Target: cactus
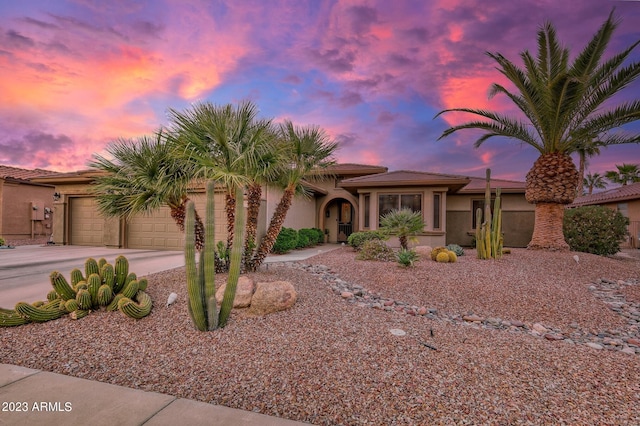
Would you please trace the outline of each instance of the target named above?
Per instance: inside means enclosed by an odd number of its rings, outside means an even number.
[[[38,308],[38,307],[42,307],[45,303],[44,301],[36,301],[31,303],[32,306]]]
[[[77,304],[78,302],[78,308],[87,310],[91,309],[92,305],[91,295],[89,291],[84,289],[82,289],[78,291],[76,298]]]
[[[49,292],[47,295],[47,299],[48,301],[52,301],[59,298],[60,297],[57,292],[56,292],[54,288],[53,290],[49,291]]]
[[[24,318],[34,322],[44,322],[60,318],[62,314],[59,309],[48,309],[40,307],[41,308],[36,307],[24,302],[18,302],[15,307],[15,311]]]
[[[25,324],[30,322],[30,320],[24,317],[19,314],[14,310],[5,309],[0,307],[0,326],[5,327],[17,326]]]
[[[75,268],[70,272],[71,284],[74,288],[79,281],[85,281],[85,279],[83,275],[81,270],[77,268]]]
[[[72,299],[76,297],[76,293],[72,287],[68,283],[64,277],[61,273],[57,271],[53,271],[50,275],[50,280],[53,287],[63,300],[67,300]]]
[[[148,285],[148,281],[147,278],[142,278],[138,279],[139,286],[139,290],[145,291]]]
[[[70,318],[74,320],[80,319],[86,317],[90,312],[89,310],[79,309],[76,310],[70,313]]]
[[[119,310],[128,316],[135,319],[139,319],[145,317],[150,313],[152,306],[152,302],[151,298],[148,294],[143,291],[138,291],[136,298],[138,301],[138,303],[134,302],[132,299],[124,297],[118,302],[118,306]]]
[[[87,258],[85,262],[85,275],[86,276],[88,281],[88,277],[92,274],[98,274],[98,276],[100,272],[100,268],[97,261],[93,258]]]
[[[129,282],[128,283],[122,291],[121,293],[124,297],[129,298],[133,298],[139,290],[139,283],[137,280],[133,280]]]
[[[439,254],[443,252],[447,252],[448,250],[444,247],[438,246],[440,247],[436,247],[432,250],[430,255],[432,260],[435,261],[437,260],[438,253]]]
[[[135,273],[131,272],[132,273],[129,273],[125,279],[125,283],[123,287],[123,288],[127,286],[131,281],[137,281],[137,277]]]
[[[65,310],[69,312],[72,312],[78,309],[79,308],[78,303],[75,299],[72,299],[65,302]]]
[[[98,261],[98,266],[101,271],[105,264],[107,264],[107,260],[104,258],[100,258]]]
[[[447,251],[445,251],[438,253],[438,255],[436,257],[436,262],[441,263],[448,263],[450,259],[449,255]]]
[[[452,251],[457,255],[455,256],[463,256],[464,254],[464,250],[460,245],[454,244],[450,244],[446,246],[446,249]]]
[[[114,293],[119,293],[125,285],[125,280],[128,274],[129,266],[128,260],[123,256],[118,256],[115,261],[115,276]]]
[[[107,285],[113,290],[115,283],[115,273],[114,269],[112,265],[108,263],[107,263],[101,267],[100,274],[103,283]]]
[[[81,289],[88,289],[88,285],[86,281],[82,280],[83,281],[79,281],[74,287],[74,289],[76,292],[80,290]]]
[[[447,253],[449,258],[449,262],[451,263],[455,263],[457,260],[457,256],[455,252],[453,251],[448,251]]]
[[[104,284],[99,287],[97,295],[97,304],[100,306],[106,306],[110,303],[113,298],[114,297],[113,292],[110,286],[106,284]]]
[[[88,286],[88,290],[91,296],[91,306],[98,306],[98,291],[102,284],[102,281],[99,275],[93,272],[88,278],[87,284]]]
[[[123,298],[124,296],[120,293],[116,295],[115,295],[110,303],[106,306],[106,310],[109,311],[116,311],[118,310],[118,306],[119,300]]]
[[[476,220],[476,241],[477,257],[480,259],[491,259],[489,258],[499,259],[502,255],[502,249],[503,239],[501,230],[502,226],[501,195],[500,187],[496,189],[496,197],[494,203],[493,218],[491,211],[491,196],[490,177],[491,169],[486,169],[486,181],[484,219],[482,217],[482,213],[481,209],[477,209]]]

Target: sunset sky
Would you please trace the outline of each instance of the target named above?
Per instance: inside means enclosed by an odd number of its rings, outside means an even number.
[[[498,52],[517,63],[522,49],[536,50],[536,32],[546,19],[554,23],[561,39],[574,54],[583,48],[614,7],[621,21],[609,49],[614,54],[640,39],[640,1],[585,0],[566,2],[551,0],[412,0],[148,0],[142,1],[120,0],[0,0],[0,165],[66,171],[86,169],[92,153],[104,153],[104,147],[113,139],[143,136],[166,124],[167,108],[184,109],[194,102],[235,103],[248,98],[257,104],[263,116],[279,121],[287,118],[300,125],[317,124],[339,143],[338,161],[382,165],[392,170],[404,169],[481,176],[489,166],[497,178],[523,180],[538,154],[533,148],[512,140],[492,138],[477,150],[472,145],[479,134],[466,130],[440,141],[435,141],[447,126],[466,117],[454,115],[433,119],[441,109],[457,107],[487,108],[511,113],[512,108],[503,96],[487,100],[489,84],[503,80],[485,51]],[[589,171],[602,173],[624,162],[640,163],[640,144],[606,148],[599,157],[591,159]],[[640,81],[636,81],[618,100],[640,98]],[[640,122],[623,130],[640,133]],[[640,47],[633,52],[633,61],[640,61]]]

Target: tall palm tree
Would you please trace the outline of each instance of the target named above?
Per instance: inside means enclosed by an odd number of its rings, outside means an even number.
[[[271,121],[257,118],[258,110],[256,105],[249,101],[245,101],[236,106],[231,104],[223,105],[215,105],[209,102],[199,103],[184,112],[170,109],[169,113],[174,137],[173,144],[178,151],[196,165],[196,175],[201,177],[218,181],[226,188],[225,199],[225,208],[227,219],[227,250],[233,239],[236,204],[244,200],[236,200],[237,188],[247,189],[248,197],[247,227],[249,236],[244,241],[255,239],[261,194],[261,184],[276,176],[279,158],[276,147],[273,127]],[[245,245],[252,244],[246,241]]]
[[[184,228],[188,188],[194,176],[191,168],[180,158],[175,156],[164,132],[160,130],[153,136],[143,136],[136,139],[118,139],[107,146],[106,150],[112,159],[96,154],[89,164],[90,167],[101,172],[95,179],[95,184],[91,191],[96,195],[97,205],[100,212],[107,216],[122,216],[128,219],[139,213],[148,213],[164,205],[170,207],[170,213],[180,230],[184,233]],[[201,220],[196,212],[195,231],[196,249],[202,249],[204,240],[204,228]]]
[[[598,173],[593,173],[595,174],[588,173],[583,181],[583,186],[588,188],[588,195],[592,194],[594,189],[606,189],[606,184],[603,176]]]
[[[279,125],[278,132],[282,150],[285,156],[283,160],[284,167],[280,169],[281,173],[280,180],[284,192],[274,212],[266,233],[252,258],[251,264],[254,269],[258,268],[271,250],[281,229],[295,194],[299,193],[303,194],[307,191],[302,184],[304,179],[311,179],[322,175],[318,173],[313,173],[326,168],[334,164],[333,155],[338,146],[337,143],[331,141],[326,133],[318,127],[314,126],[299,127],[294,125],[291,121],[287,120]]]
[[[467,112],[484,118],[445,129],[440,139],[462,129],[481,129],[486,132],[474,143],[477,148],[488,139],[497,135],[518,140],[535,148],[541,154],[526,176],[526,199],[535,205],[535,225],[529,249],[569,250],[563,234],[564,205],[574,201],[579,174],[570,156],[579,148],[582,141],[598,139],[605,146],[615,144],[640,142],[640,135],[632,136],[608,131],[640,119],[640,100],[609,107],[609,102],[613,96],[625,88],[640,75],[640,61],[623,65],[640,40],[621,52],[603,61],[603,56],[618,22],[613,18],[613,11],[572,63],[569,62],[569,50],[560,44],[554,26],[546,22],[538,32],[538,52],[535,58],[526,50],[520,54],[525,68],[520,68],[499,53],[486,53],[497,63],[499,71],[517,88],[513,92],[497,83],[492,84],[489,97],[499,94],[505,94],[523,114],[525,118],[512,118],[493,111],[464,108],[442,110],[437,116],[450,111]]]
[[[589,163],[588,160],[589,158],[600,154],[600,147],[602,147],[601,142],[598,140],[591,139],[582,141],[576,149],[579,157],[579,181],[578,185],[576,189],[576,196],[582,195],[584,187],[583,183],[585,179],[585,170]]]
[[[623,164],[621,165],[616,165],[617,171],[605,171],[605,177],[613,183],[620,184],[624,186],[629,183],[633,183],[640,182],[640,167],[636,164]]]

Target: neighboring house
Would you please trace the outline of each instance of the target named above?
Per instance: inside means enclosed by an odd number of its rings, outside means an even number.
[[[623,215],[629,219],[628,234],[627,239],[622,246],[633,248],[640,248],[640,183],[635,183],[597,193],[576,198],[569,208],[591,205],[600,205],[618,211]]]
[[[7,241],[33,238],[39,236],[49,236],[52,232],[52,209],[54,189],[53,185],[33,182],[32,178],[56,173],[40,169],[30,170],[0,165],[0,236]]]
[[[426,225],[423,233],[417,236],[418,243],[434,246],[449,244],[471,245],[475,231],[475,209],[484,205],[485,178],[481,178],[411,171],[388,171],[387,167],[356,164],[338,164],[323,173],[326,179],[305,183],[311,197],[295,199],[283,225],[295,229],[316,227],[324,230],[328,242],[345,242],[352,232],[378,229],[379,216],[394,208],[407,207],[422,212]],[[55,244],[97,245],[132,248],[181,249],[185,239],[169,215],[169,208],[162,208],[150,215],[139,215],[128,221],[102,217],[98,212],[95,201],[89,190],[96,171],[81,171],[40,178],[40,182],[55,185],[60,198],[54,205],[54,240]],[[492,179],[491,187],[502,189],[504,245],[514,247],[527,246],[533,232],[534,206],[525,202],[525,183]],[[263,236],[282,193],[277,188],[267,187],[264,191],[257,235]],[[219,192],[216,198],[216,240],[226,240],[226,228],[223,193]],[[204,214],[204,196],[202,189],[190,195],[200,213]]]

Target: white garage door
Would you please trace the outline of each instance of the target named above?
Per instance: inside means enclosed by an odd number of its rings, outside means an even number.
[[[70,244],[74,245],[91,246],[103,246],[104,224],[104,217],[99,214],[94,198],[86,197],[69,198],[70,210]]]
[[[148,215],[139,215],[131,219],[127,225],[127,248],[138,249],[175,250],[182,250],[184,246],[184,234],[179,229],[171,216],[169,207],[163,207]]]

